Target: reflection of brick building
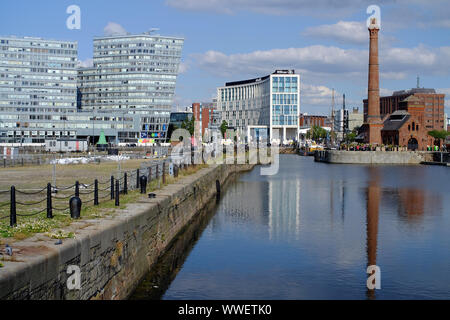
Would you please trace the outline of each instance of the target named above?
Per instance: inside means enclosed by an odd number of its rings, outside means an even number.
[[[394,92],[393,96],[383,97],[380,98],[380,113],[383,120],[383,127],[381,131],[382,139],[382,143],[386,145],[390,144],[408,147],[411,150],[426,150],[428,146],[434,146],[435,140],[427,134],[432,130],[444,130],[444,94],[437,94],[434,89],[415,88],[410,90]],[[367,100],[364,100],[364,117],[367,117],[368,104]]]

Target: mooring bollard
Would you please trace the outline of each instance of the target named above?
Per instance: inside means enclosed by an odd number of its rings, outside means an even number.
[[[99,180],[95,179],[94,184],[94,205],[98,205],[99,204],[98,193],[98,181]]]
[[[70,215],[72,219],[76,219],[80,218],[80,217],[82,202],[79,196],[73,196],[75,197],[70,198],[69,204],[70,210]]]
[[[13,227],[17,224],[16,209],[16,204],[15,187],[13,186],[11,186],[10,195],[10,226]]]
[[[114,199],[114,176],[111,176],[110,185],[110,198],[111,200]]]
[[[119,180],[116,180],[115,185],[115,206],[119,206],[120,205],[119,196]]]
[[[147,177],[144,175],[143,174],[140,178],[140,193],[142,194],[146,193],[147,181]]]
[[[51,187],[51,183],[48,183],[47,186],[47,218],[51,219],[53,218],[52,211],[52,195],[51,191],[52,191]]]

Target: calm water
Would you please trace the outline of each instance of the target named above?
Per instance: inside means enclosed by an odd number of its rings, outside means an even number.
[[[210,204],[196,224],[192,225],[160,263],[156,271],[147,277],[132,298],[195,299],[441,299],[450,297],[450,168],[435,166],[372,166],[334,165],[315,163],[312,158],[293,155],[281,155],[280,170],[276,176],[260,176],[258,167],[230,182],[217,204]],[[381,289],[373,293],[366,290],[367,264],[377,264],[381,270]]]

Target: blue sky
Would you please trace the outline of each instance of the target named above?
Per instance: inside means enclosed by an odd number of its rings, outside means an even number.
[[[209,101],[215,94],[216,88],[225,82],[263,76],[277,69],[294,69],[302,76],[301,111],[313,114],[329,114],[331,102],[331,88],[336,88],[337,105],[341,105],[343,92],[347,98],[347,107],[361,107],[367,88],[368,34],[365,24],[367,18],[366,9],[370,4],[377,4],[381,9],[380,54],[381,90],[382,95],[390,94],[393,90],[407,89],[416,86],[416,78],[419,74],[421,86],[437,88],[439,92],[446,93],[446,111],[450,114],[450,7],[447,0],[386,0],[382,1],[360,0],[180,0],[153,1],[147,0],[112,1],[98,0],[92,1],[78,0],[39,1],[5,0],[1,3],[0,20],[0,31],[1,35],[36,36],[46,38],[79,41],[79,59],[87,64],[92,57],[92,38],[104,34],[104,27],[109,24],[132,33],[141,33],[152,28],[158,28],[161,35],[180,36],[185,38],[180,76],[178,80],[174,105],[184,107],[195,101]],[[66,8],[73,3],[81,8],[81,30],[66,29]]]

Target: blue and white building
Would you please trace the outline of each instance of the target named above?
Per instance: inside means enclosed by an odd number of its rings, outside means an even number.
[[[92,68],[77,68],[78,62],[77,42],[27,37],[0,37],[0,143],[17,145],[44,144],[46,139],[85,139],[95,143],[102,131],[110,143],[138,143],[144,140],[146,144],[165,141],[169,122],[170,114],[184,39],[143,33],[139,35],[128,35],[108,37],[98,37],[94,39],[94,62]]]
[[[272,142],[283,143],[285,144],[298,139],[299,129],[300,101],[300,75],[296,74],[294,70],[276,70],[274,73],[260,78],[226,83],[226,86],[217,88],[217,109],[221,115],[221,119],[226,121],[229,127],[234,128],[242,135],[247,135],[247,141],[267,140]],[[278,130],[278,135],[279,139],[274,139],[274,130]]]

